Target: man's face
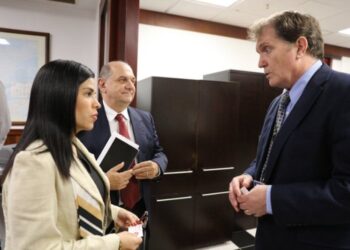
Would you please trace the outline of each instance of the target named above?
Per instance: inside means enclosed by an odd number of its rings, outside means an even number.
[[[263,28],[261,35],[257,38],[256,50],[259,55],[259,67],[264,68],[264,72],[269,82],[269,85],[273,87],[285,88],[290,89],[297,79],[298,79],[296,71],[297,67],[297,46],[294,44],[285,41],[278,37],[277,36],[275,30],[271,26],[267,26]]]
[[[130,66],[123,63],[119,62],[117,63],[113,63],[109,66],[111,66],[112,75],[106,79],[101,79],[99,84],[101,92],[104,94],[104,98],[108,105],[109,105],[113,108],[119,107],[126,108],[132,101],[135,95],[135,86],[136,80],[132,70]]]

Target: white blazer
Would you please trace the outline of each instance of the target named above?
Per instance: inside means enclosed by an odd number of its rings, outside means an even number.
[[[40,141],[35,141],[24,151],[18,153],[15,159],[13,167],[10,173],[7,177],[3,186],[3,199],[2,197],[6,231],[5,250],[19,250],[66,249],[94,249],[117,250],[119,247],[119,237],[116,233],[103,236],[91,236],[84,239],[79,239],[78,222],[78,218],[72,183],[70,179],[63,179],[59,173],[55,163],[50,153],[46,151],[47,147]],[[73,161],[70,169],[71,177],[97,201],[105,219],[104,223],[105,228],[111,221],[117,217],[118,207],[111,205],[109,195],[109,183],[108,179],[98,165],[93,155],[89,153],[79,140],[74,138],[74,143],[88,159],[92,164],[100,175],[106,186],[106,193],[108,196],[106,204],[109,208],[106,211],[104,202],[97,187],[84,166],[78,161]],[[76,149],[73,156],[77,159]]]

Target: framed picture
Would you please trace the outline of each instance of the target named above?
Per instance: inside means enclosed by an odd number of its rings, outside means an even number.
[[[50,35],[49,33],[37,32],[2,28],[1,28],[0,29],[0,80],[4,85],[12,122],[12,126],[20,125],[24,125],[26,120],[29,104],[29,98],[33,80],[39,68],[47,62],[49,61]]]

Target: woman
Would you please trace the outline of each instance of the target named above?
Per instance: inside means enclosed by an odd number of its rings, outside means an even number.
[[[37,74],[34,80],[31,92],[28,117],[23,134],[4,172],[3,179],[3,206],[6,228],[5,250],[38,249],[136,249],[142,240],[134,234],[126,232],[107,234],[110,230],[117,226],[125,227],[139,223],[137,216],[124,209],[111,205],[109,194],[109,182],[93,156],[86,149],[75,136],[79,131],[92,129],[94,122],[97,118],[97,109],[101,107],[96,98],[96,92],[93,72],[83,65],[72,61],[56,60],[44,65]]]

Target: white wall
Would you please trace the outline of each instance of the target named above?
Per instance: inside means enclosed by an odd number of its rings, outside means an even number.
[[[0,27],[42,32],[46,32],[51,34],[51,43],[50,60],[59,59],[68,59],[80,62],[88,66],[96,73],[98,69],[98,17],[97,0],[95,10],[87,9],[78,9],[73,5],[47,1],[40,1],[0,0]]]
[[[343,57],[340,59],[334,59],[332,62],[332,68],[335,70],[346,73],[350,73],[350,58],[348,57]]]
[[[137,75],[139,80],[152,76],[159,76],[181,78],[202,79],[203,75],[229,69],[233,69],[260,72],[264,72],[258,66],[258,55],[255,51],[255,43],[251,41],[188,31],[141,24],[140,23],[139,28],[138,63],[138,71]]]

